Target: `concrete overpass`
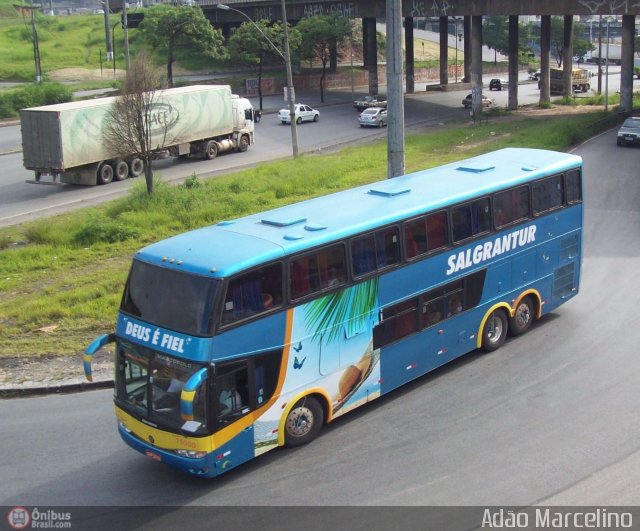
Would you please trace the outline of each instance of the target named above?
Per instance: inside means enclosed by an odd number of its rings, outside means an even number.
[[[540,103],[550,101],[549,80],[551,30],[551,15],[564,16],[564,77],[565,95],[570,96],[571,86],[573,15],[607,16],[622,15],[621,96],[621,109],[629,112],[632,108],[633,61],[635,30],[635,17],[640,14],[640,0],[401,0],[405,33],[406,92],[414,92],[414,52],[413,31],[415,18],[440,17],[440,84],[448,85],[448,26],[452,17],[461,17],[464,36],[464,80],[471,82],[475,112],[481,112],[482,72],[481,50],[482,34],[482,16],[509,15],[509,109],[517,109],[518,37],[518,16],[523,15],[541,15],[541,80]],[[369,74],[369,90],[371,94],[378,94],[378,73],[376,41],[376,19],[386,17],[386,0],[362,0],[342,1],[320,0],[288,0],[286,8],[289,22],[316,15],[336,14],[349,18],[361,18],[363,27],[363,58]],[[242,11],[254,20],[264,19],[272,21],[282,20],[281,0],[197,0],[208,18],[228,34],[230,27],[245,20],[235,12],[215,9],[217,4],[225,4]]]

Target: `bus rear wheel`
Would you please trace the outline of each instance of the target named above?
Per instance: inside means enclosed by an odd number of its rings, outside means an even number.
[[[535,318],[535,311],[531,297],[527,296],[522,299],[518,304],[515,310],[514,315],[509,321],[509,327],[510,333],[514,336],[522,335],[529,330]]]
[[[287,416],[285,423],[285,444],[289,447],[297,447],[311,442],[319,432],[324,421],[324,411],[318,400],[313,397],[304,397],[294,405]]]
[[[485,323],[482,334],[482,347],[484,351],[489,352],[495,351],[505,342],[507,333],[507,319],[503,310],[498,309],[491,313],[488,317]]]

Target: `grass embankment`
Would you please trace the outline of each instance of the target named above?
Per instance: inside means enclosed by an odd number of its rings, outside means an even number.
[[[118,305],[131,258],[138,248],[167,236],[212,223],[384,178],[386,174],[386,151],[384,141],[361,147],[353,147],[334,154],[302,157],[296,160],[262,164],[253,169],[203,182],[191,177],[183,185],[171,187],[160,182],[152,198],[147,197],[143,182],[137,183],[129,196],[102,206],[0,230],[0,356],[36,356],[50,354],[78,354],[95,335],[113,329]],[[406,171],[411,172],[506,146],[525,146],[562,150],[613,124],[618,117],[598,112],[579,115],[509,120],[461,129],[448,129],[421,135],[408,135],[406,139]]]

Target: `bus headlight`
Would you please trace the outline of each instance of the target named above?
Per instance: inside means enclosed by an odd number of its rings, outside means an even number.
[[[175,450],[175,453],[180,456],[183,457],[195,459],[198,459],[203,457],[206,456],[206,452],[201,451],[185,450]]]
[[[120,428],[121,428],[128,433],[130,433],[133,431],[127,427],[122,421],[119,421],[119,424]]]

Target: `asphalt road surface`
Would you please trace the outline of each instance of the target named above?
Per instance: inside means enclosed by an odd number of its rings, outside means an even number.
[[[616,147],[614,130],[593,139],[574,151],[585,159],[585,256],[580,295],[538,323],[529,333],[488,354],[473,353],[333,422],[312,444],[293,450],[275,450],[217,479],[200,481],[148,459],[123,445],[117,434],[110,390],[0,401],[2,464],[0,505],[151,506],[353,506],[493,505],[522,506],[551,503],[612,505],[637,504],[640,497],[640,398],[638,350],[640,335],[640,297],[636,278],[640,265],[640,182],[637,149]],[[299,515],[298,529],[322,529],[323,513],[309,512]],[[172,511],[162,507],[148,516],[147,529],[159,528]],[[181,528],[188,528],[194,513],[184,513]],[[253,512],[234,509],[250,521]],[[251,527],[260,528],[261,521],[257,515]]]

